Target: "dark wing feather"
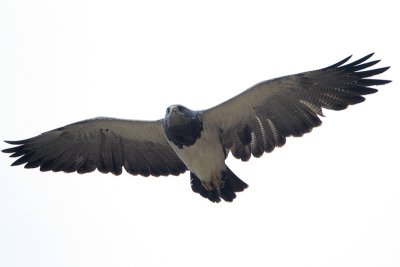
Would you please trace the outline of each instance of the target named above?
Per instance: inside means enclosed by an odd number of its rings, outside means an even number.
[[[265,152],[272,152],[274,148],[284,145],[287,136],[301,136],[305,133],[310,132],[312,128],[320,125],[321,121],[318,115],[323,116],[322,108],[337,110],[345,109],[349,105],[355,104],[365,101],[363,95],[374,93],[378,91],[370,86],[386,84],[389,80],[369,79],[367,78],[385,72],[389,67],[380,68],[369,70],[363,70],[376,64],[380,60],[365,62],[374,54],[370,54],[349,64],[343,65],[351,58],[349,57],[335,64],[323,69],[283,77],[262,82],[250,88],[239,95],[213,108],[203,111],[202,118],[204,123],[218,127],[221,133],[221,142],[226,150],[230,150],[234,157],[247,161],[252,156],[259,157]]]
[[[136,121],[105,118],[97,118],[72,124],[50,131],[29,139],[18,141],[5,141],[15,147],[2,150],[6,153],[13,153],[9,156],[18,158],[12,165],[18,165],[25,164],[25,168],[33,168],[40,167],[40,171],[58,171],[83,173],[92,172],[97,168],[102,173],[111,173],[118,175],[122,173],[122,166],[129,173],[135,175],[156,176],[173,174],[177,175],[186,171],[186,167],[176,155],[165,139],[162,128],[162,121]]]

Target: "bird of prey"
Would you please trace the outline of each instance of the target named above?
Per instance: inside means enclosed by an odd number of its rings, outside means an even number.
[[[55,129],[25,140],[5,142],[14,146],[2,151],[17,159],[11,166],[25,164],[25,168],[33,168],[40,167],[41,171],[56,171],[87,173],[97,169],[103,173],[121,174],[123,168],[132,175],[155,176],[179,175],[189,170],[192,190],[213,202],[218,202],[222,199],[229,202],[236,198],[236,193],[244,190],[249,186],[236,176],[224,162],[230,152],[236,158],[246,162],[252,156],[257,157],[284,145],[287,137],[292,136],[299,137],[321,124],[322,109],[343,110],[349,105],[357,104],[365,100],[364,96],[378,91],[370,86],[382,85],[391,82],[387,80],[369,78],[387,71],[388,67],[365,70],[377,64],[380,60],[368,61],[373,53],[351,63],[347,63],[351,56],[326,68],[282,77],[260,82],[227,101],[207,110],[195,111],[180,105],[173,105],[167,108],[164,119],[152,121],[126,120],[102,117],[81,121]]]

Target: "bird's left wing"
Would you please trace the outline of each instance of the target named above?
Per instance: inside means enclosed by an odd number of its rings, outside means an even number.
[[[321,122],[318,115],[322,116],[322,108],[337,110],[345,109],[349,105],[355,104],[364,101],[364,95],[378,91],[370,86],[386,84],[391,81],[367,78],[385,72],[388,67],[369,70],[365,69],[376,64],[380,60],[365,62],[373,55],[371,54],[344,66],[350,57],[324,69],[296,74],[262,82],[252,87],[235,97],[215,107],[202,112],[203,124],[219,127],[221,143],[226,150],[232,152],[233,156],[244,161],[248,160],[251,156],[259,157],[265,152],[271,152],[275,147],[284,146],[287,136],[300,136],[311,131],[313,127],[319,126]]]
[[[12,165],[25,164],[25,168],[33,168],[40,167],[40,171],[57,171],[85,173],[93,171],[97,168],[102,173],[110,172],[116,175],[121,174],[123,166],[129,174],[147,176],[151,175],[155,176],[172,174],[177,175],[186,171],[186,167],[176,155],[166,140],[162,128],[162,120],[156,121],[139,121],[104,118],[97,118],[71,124],[39,135],[29,139],[18,141],[5,141],[15,146],[2,151],[6,153],[13,153],[9,156],[18,158]]]

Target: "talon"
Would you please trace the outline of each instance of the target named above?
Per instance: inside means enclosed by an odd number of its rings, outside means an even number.
[[[201,182],[203,186],[207,191],[211,191],[215,189],[214,188],[212,182],[208,182],[202,181]]]
[[[221,185],[223,185],[223,181],[221,179],[219,175],[213,175],[211,179],[211,181],[201,181],[202,184],[204,188],[208,191],[213,191],[215,190],[219,192],[221,188]]]
[[[214,179],[211,181],[211,182],[214,188],[214,189],[219,191],[221,187],[221,180],[218,178]]]

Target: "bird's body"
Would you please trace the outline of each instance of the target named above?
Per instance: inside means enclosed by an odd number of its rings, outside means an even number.
[[[218,201],[220,196],[224,199],[230,201],[236,196],[235,192],[242,191],[248,186],[233,174],[225,164],[226,152],[221,145],[219,127],[213,124],[203,124],[201,112],[191,110],[181,105],[173,105],[167,108],[166,115],[163,122],[163,130],[169,144],[176,154],[182,161],[191,173],[191,179],[192,189],[212,200]],[[218,192],[218,195],[214,192]]]
[[[322,109],[344,110],[348,105],[356,104],[365,101],[363,96],[378,91],[370,86],[387,84],[391,81],[367,78],[387,71],[388,67],[366,70],[380,61],[365,62],[373,55],[371,54],[344,66],[350,57],[326,68],[277,78],[259,83],[233,98],[213,108],[201,111],[193,111],[181,105],[174,105],[167,108],[164,119],[153,121],[142,121],[99,118],[79,122],[62,127],[25,140],[6,142],[15,146],[2,151],[18,158],[12,165],[25,164],[26,169],[40,167],[41,171],[57,171],[86,173],[96,170],[105,173],[122,174],[122,167],[130,174],[147,176],[178,175],[189,170],[192,190],[213,202],[218,202],[222,199],[230,202],[236,197],[236,193],[244,190],[248,186],[233,173],[224,162],[229,153],[245,162],[252,157],[259,157],[285,144],[287,136],[301,136],[321,124]]]
[[[199,137],[198,141],[193,145],[180,148],[170,141],[169,142],[171,146],[177,155],[189,169],[192,172],[205,184],[209,184],[214,179],[220,179],[220,175],[222,171],[226,170],[225,159],[225,155],[221,146],[218,142],[218,131],[215,127],[214,129],[206,129],[203,135]]]

